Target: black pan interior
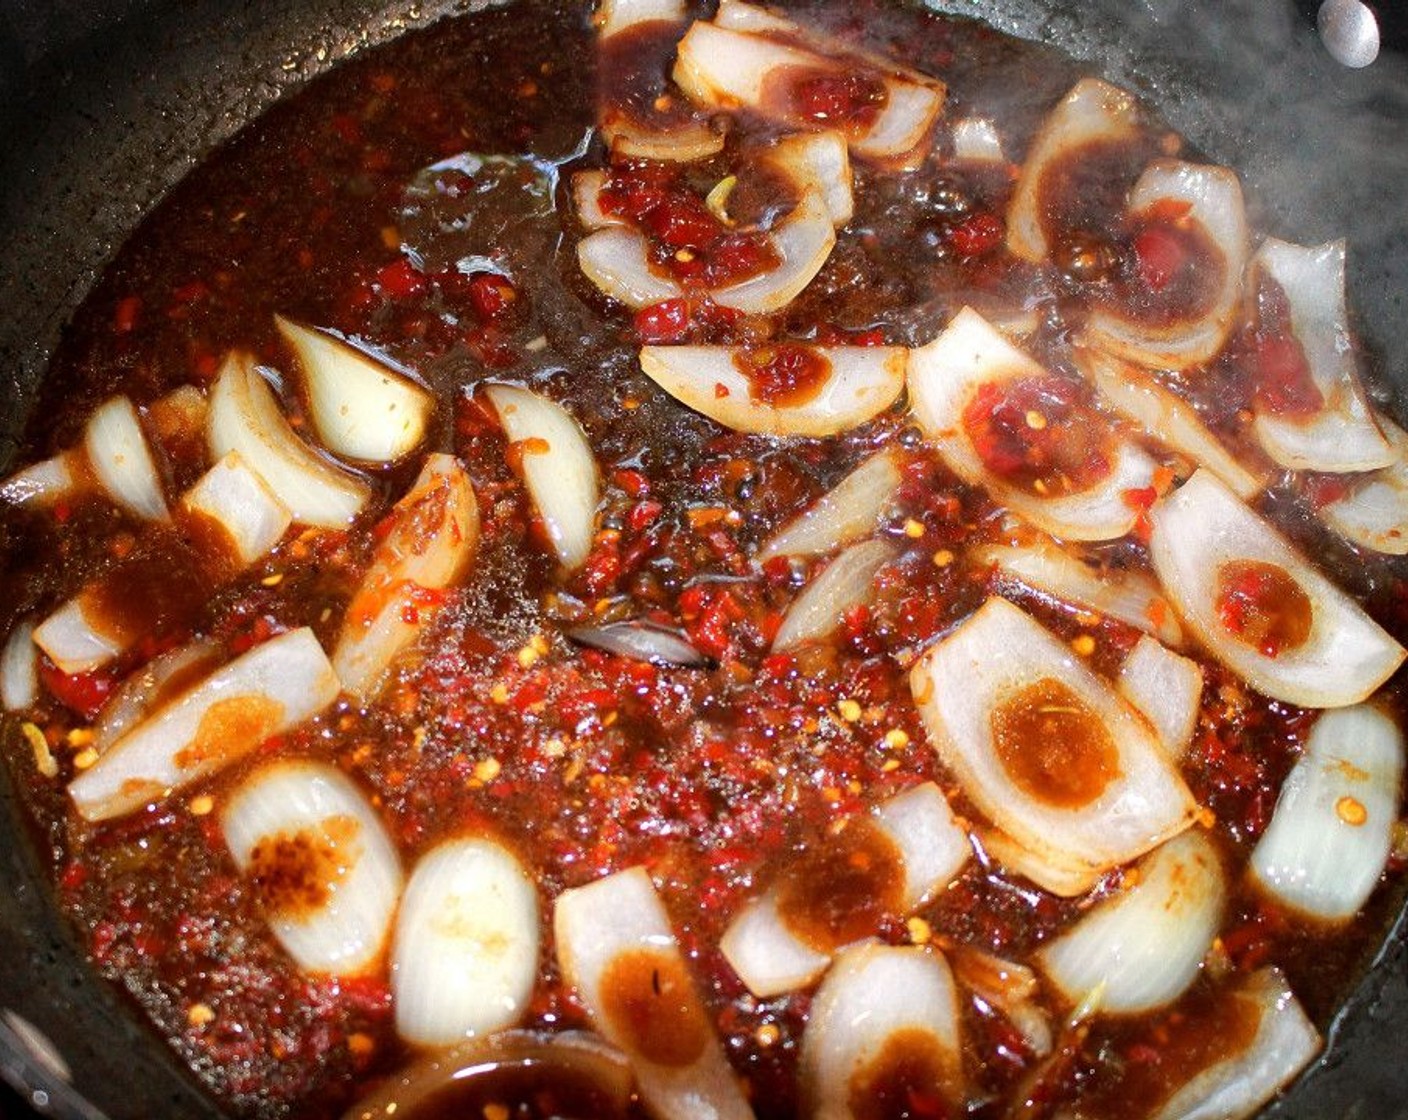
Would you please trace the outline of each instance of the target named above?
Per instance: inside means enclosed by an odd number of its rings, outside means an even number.
[[[274,101],[345,58],[442,16],[483,6],[476,0],[304,0],[296,5],[269,0],[0,0],[0,386],[0,472],[7,468],[62,326],[124,237],[199,158]],[[1144,96],[1209,155],[1241,169],[1258,226],[1305,241],[1345,236],[1350,240],[1351,294],[1362,338],[1383,384],[1408,389],[1408,58],[1391,50],[1365,71],[1347,71],[1331,61],[1316,40],[1306,0],[934,0],[933,5],[1065,49]],[[89,975],[72,934],[55,913],[5,774],[0,777],[0,1075],[45,1114],[67,1117],[216,1117],[188,1074],[113,992]],[[1398,1052],[1408,1024],[1408,962],[1400,928],[1394,928],[1335,1030],[1329,1053],[1268,1116],[1279,1120],[1408,1117],[1407,1081]],[[71,1082],[21,1037],[26,1022],[51,1039]],[[1401,44],[1403,29],[1390,25],[1386,41]]]

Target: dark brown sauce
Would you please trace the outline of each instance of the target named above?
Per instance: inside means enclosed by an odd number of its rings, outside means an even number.
[[[680,25],[666,21],[653,21],[634,25],[609,37],[603,44],[598,62],[599,97],[605,120],[609,127],[614,114],[620,114],[635,124],[661,130],[707,119],[677,89],[669,79],[677,42],[684,31]]]
[[[1007,774],[1023,793],[1038,802],[1064,809],[1081,809],[1098,799],[1110,783],[1120,777],[1118,749],[1103,721],[1069,686],[1052,678],[1044,678],[998,700],[990,717],[994,749]]]
[[[800,346],[779,345],[761,348],[739,350],[734,357],[734,366],[747,378],[750,397],[756,401],[779,407],[799,406],[815,398],[826,384],[831,374],[831,361],[816,350]]]
[[[651,1063],[674,1068],[689,1066],[701,1056],[709,1042],[710,1030],[690,977],[677,953],[642,948],[621,952],[605,967],[600,981],[601,1001],[606,1019],[631,1051]]]
[[[1312,601],[1290,573],[1280,566],[1263,561],[1239,560],[1221,564],[1216,572],[1215,604],[1219,622],[1228,634],[1270,658],[1301,648],[1309,638],[1314,624],[1315,613]]]
[[[219,558],[225,545],[218,536],[159,532],[149,533],[141,547],[119,562],[85,590],[82,597],[85,616],[94,628],[127,646],[146,636],[159,637],[192,624],[212,593],[213,583],[206,573],[211,551]]]
[[[408,1109],[396,1109],[397,1120],[572,1120],[612,1120],[626,1116],[618,1102],[587,1073],[547,1063],[522,1062],[497,1064],[449,1082]]]
[[[856,1120],[950,1120],[962,1115],[962,1095],[953,1058],[932,1034],[920,1028],[902,1028],[889,1035],[878,1054],[851,1076],[847,1104]]]
[[[794,935],[815,950],[827,953],[876,933],[886,918],[899,914],[904,904],[905,869],[900,849],[882,829],[864,817],[851,823],[839,836],[809,849],[784,872],[778,884],[777,907],[781,920]]]
[[[782,66],[771,69],[763,82],[761,102],[773,115],[815,126],[835,128],[852,138],[865,135],[885,107],[889,98],[887,87],[881,78],[858,67],[830,67]]]

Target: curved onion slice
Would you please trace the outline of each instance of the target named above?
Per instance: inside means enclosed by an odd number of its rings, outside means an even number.
[[[993,121],[986,118],[970,117],[956,121],[952,127],[954,157],[955,161],[973,163],[1007,163],[1000,136]]]
[[[864,462],[815,503],[769,538],[757,554],[757,563],[762,564],[777,556],[820,556],[874,532],[901,481],[899,457],[895,450],[886,448]]]
[[[1139,863],[1137,883],[1095,906],[1060,936],[1039,950],[1037,956],[1049,978],[1071,1003],[1077,1003],[1097,988],[1101,990],[1100,1011],[1115,1014],[1134,1014],[1165,1005],[1183,993],[1195,977],[1221,922],[1227,893],[1224,871],[1216,848],[1202,832],[1194,828],[1167,842]]]
[[[575,988],[598,1031],[627,1054],[634,1065],[640,1096],[652,1114],[674,1120],[751,1120],[752,1114],[721,1048],[663,906],[645,869],[636,867],[562,893],[555,906],[554,928],[559,960],[566,983]]]
[[[1054,1039],[1051,1022],[1037,1000],[1040,987],[1035,972],[1027,966],[966,946],[956,945],[948,950],[948,960],[958,983],[969,990],[986,1005],[1006,1017],[1021,1033],[1025,1043],[1034,1056],[1040,1058],[1052,1053]]]
[[[1280,902],[1322,921],[1345,921],[1358,912],[1378,882],[1387,861],[1396,814],[1403,763],[1403,737],[1394,720],[1374,706],[1360,705],[1323,713],[1310,734],[1305,752],[1283,784],[1270,824],[1251,855],[1250,865],[1255,879]]]
[[[321,712],[336,699],[341,686],[311,630],[303,628],[284,633],[250,650],[218,670],[118,739],[91,768],[76,776],[68,790],[81,816],[95,822],[122,815],[158,800],[246,755],[270,736],[285,731]]]
[[[128,635],[111,632],[101,619],[95,620],[86,608],[85,595],[81,592],[69,600],[42,621],[34,631],[33,640],[63,673],[70,675],[89,672],[108,663],[128,648],[134,639]]]
[[[1197,807],[1144,721],[1062,643],[1022,611],[1001,598],[990,598],[972,617],[924,655],[911,672],[911,689],[933,744],[977,807],[1021,847],[1091,881],[1105,870],[1131,860],[1191,825]]]
[[[896,557],[896,549],[890,542],[873,540],[850,546],[830,563],[821,574],[813,579],[789,607],[772,643],[773,651],[787,650],[804,642],[825,639],[854,607],[871,602],[874,595],[876,572]]]
[[[829,865],[823,854],[817,863],[787,874],[733,918],[720,941],[720,951],[755,996],[763,999],[810,984],[825,969],[833,954],[851,940],[857,912],[873,905],[875,915],[905,916],[953,879],[972,853],[966,835],[955,820],[943,793],[932,783],[925,783],[878,806],[849,841],[861,849],[851,852],[845,831],[834,845],[833,859],[852,855],[872,873],[864,903],[860,896],[860,871],[851,872],[843,902],[847,910],[806,915],[807,929],[793,928],[789,898],[815,902],[826,894]],[[878,935],[879,929],[869,929],[862,936]],[[815,871],[815,883],[805,877]]]
[[[85,428],[84,447],[91,470],[102,487],[114,500],[140,517],[149,520],[164,520],[168,515],[159,475],[135,408],[128,398],[120,396],[107,401],[92,413]]]
[[[396,850],[375,810],[354,783],[335,767],[304,760],[274,762],[245,781],[233,794],[220,816],[224,839],[237,865],[249,881],[250,893],[284,948],[303,971],[351,977],[371,970],[380,960],[403,881]]]
[[[41,506],[51,504],[69,495],[78,487],[78,455],[73,452],[65,452],[17,471],[0,483],[0,498],[15,505],[31,503]]]
[[[658,21],[678,22],[685,18],[685,6],[683,0],[601,0],[593,16],[600,38],[607,38],[639,24]]]
[[[1376,421],[1397,456],[1394,463],[1353,482],[1345,496],[1320,507],[1319,516],[1334,531],[1359,546],[1390,555],[1408,555],[1408,434],[1380,414]]]
[[[1387,679],[1405,658],[1405,650],[1348,596],[1307,563],[1270,525],[1241,503],[1211,474],[1200,469],[1183,486],[1153,506],[1150,557],[1161,582],[1184,620],[1213,655],[1267,696],[1308,707],[1340,707],[1362,701]],[[1303,639],[1271,656],[1227,628],[1219,608],[1224,600],[1223,573],[1244,565],[1277,580],[1277,599],[1269,620],[1279,626],[1281,618],[1306,626]]]
[[[181,505],[188,512],[211,520],[220,526],[233,550],[233,558],[241,568],[253,563],[276,544],[290,525],[292,516],[287,508],[273,493],[260,476],[250,469],[238,452],[232,451],[208,471],[182,496]]]
[[[600,169],[577,172],[572,178],[571,185],[574,206],[579,220],[586,229],[593,231],[609,226],[620,226],[624,224],[623,219],[607,213],[601,206],[600,195],[607,179],[607,172]]]
[[[833,226],[840,228],[852,219],[854,211],[853,176],[845,136],[834,129],[814,132],[790,134],[779,139],[764,153],[766,159],[780,169],[801,189],[812,187],[820,190]]]
[[[708,158],[722,151],[726,142],[725,132],[713,129],[707,120],[690,120],[672,123],[667,127],[654,127],[636,120],[624,113],[607,110],[601,121],[601,131],[614,156],[632,159],[646,159],[667,162],[691,162]]]
[[[402,1038],[417,1045],[440,1046],[513,1025],[524,1013],[538,970],[539,912],[536,888],[517,858],[502,846],[488,839],[460,839],[442,843],[421,857],[409,879],[397,918],[392,953],[392,981],[397,1029]]]
[[[570,1031],[548,1034],[526,1031],[506,1031],[433,1052],[388,1078],[344,1114],[341,1120],[427,1120],[448,1116],[494,1116],[494,1108],[506,1108],[509,1115],[542,1115],[599,1120],[626,1120],[633,1083],[626,1057],[590,1032]]]
[[[773,404],[753,397],[749,379],[734,360],[741,350],[712,346],[644,346],[640,353],[641,369],[678,401],[733,430],[779,436],[830,436],[864,423],[891,405],[903,390],[905,351],[898,347],[806,347],[829,366],[826,378],[806,400],[792,404]]]
[[[1303,350],[1311,378],[1323,397],[1322,408],[1309,417],[1282,417],[1254,405],[1254,431],[1263,448],[1277,463],[1290,469],[1332,472],[1363,471],[1389,466],[1396,457],[1393,447],[1379,429],[1359,381],[1354,349],[1349,335],[1345,297],[1345,242],[1341,240],[1310,249],[1267,237],[1252,260],[1252,276],[1262,269],[1283,291],[1289,306],[1291,332]]]
[[[1235,991],[1223,997],[1237,1002],[1237,1015],[1255,1022],[1255,1031],[1248,1043],[1231,1053],[1221,1050],[1219,1059],[1191,1078],[1166,1101],[1150,1120],[1246,1120],[1267,1103],[1307,1065],[1320,1049],[1321,1039],[1278,969],[1265,969],[1252,975]],[[1253,1032],[1237,1030],[1238,1039]]]
[[[563,407],[541,395],[519,387],[491,383],[485,390],[510,442],[520,446],[523,478],[548,538],[561,565],[572,570],[584,561],[591,549],[596,509],[600,499],[600,483],[595,457],[580,425]]]
[[[690,667],[704,666],[709,660],[677,631],[642,619],[631,619],[602,625],[578,627],[566,632],[566,636],[576,642],[620,656],[661,666],[675,665]]]
[[[588,279],[607,295],[636,310],[667,299],[683,297],[683,289],[670,277],[656,273],[650,266],[647,241],[638,231],[617,225],[609,225],[596,231],[580,241],[577,247],[579,266]]]
[[[1254,472],[1230,452],[1202,421],[1193,406],[1162,386],[1140,367],[1100,351],[1077,347],[1074,353],[1075,364],[1114,409],[1140,425],[1161,443],[1220,477],[1238,497],[1249,501],[1266,486],[1266,471]]]
[[[124,680],[104,704],[94,725],[92,747],[101,753],[144,719],[212,672],[222,659],[222,649],[215,641],[197,640],[156,657]]]
[[[1101,80],[1088,78],[1080,80],[1053,109],[1041,126],[1025,159],[1007,214],[1007,246],[1014,255],[1031,262],[1043,261],[1050,253],[1044,222],[1043,186],[1049,169],[1073,152],[1088,145],[1126,142],[1139,136],[1142,115],[1133,96]]]
[[[810,283],[825,262],[835,244],[835,229],[826,196],[822,189],[812,186],[805,189],[795,208],[768,231],[768,240],[781,261],[775,268],[732,285],[712,290],[711,295],[716,304],[748,314],[767,314],[784,308]]]
[[[1136,644],[1122,664],[1116,683],[1118,691],[1135,708],[1149,720],[1170,758],[1176,761],[1182,757],[1191,742],[1196,728],[1204,682],[1202,668],[1197,662],[1173,652],[1146,634]]]
[[[808,1116],[821,1120],[850,1120],[870,1113],[856,1107],[875,1100],[914,1102],[903,1115],[961,1115],[965,1099],[957,992],[948,965],[941,955],[921,947],[895,947],[869,943],[852,947],[840,957],[817,992],[802,1041],[799,1074]]]
[[[1052,543],[1036,540],[1021,546],[988,546],[975,551],[974,558],[978,564],[995,566],[999,587],[1010,582],[1047,597],[1106,615],[1155,636],[1165,643],[1176,646],[1182,643],[1182,632],[1173,609],[1163,597],[1157,584],[1145,574],[1135,571],[1099,571]]]
[[[1136,363],[1159,368],[1182,369],[1207,361],[1221,349],[1238,316],[1243,280],[1249,248],[1242,189],[1235,173],[1227,168],[1164,159],[1150,165],[1133,187],[1127,204],[1133,215],[1173,202],[1190,207],[1184,221],[1201,226],[1222,255],[1220,288],[1206,311],[1194,319],[1180,318],[1156,323],[1128,317],[1107,307],[1095,308],[1087,324],[1087,336],[1096,345]]]
[[[985,385],[1023,378],[1047,376],[1044,368],[1010,343],[975,311],[965,306],[937,338],[925,346],[909,352],[907,381],[913,415],[952,469],[968,483],[986,487],[996,499],[1047,532],[1069,540],[1106,540],[1123,536],[1131,530],[1140,515],[1138,507],[1127,500],[1127,492],[1151,487],[1156,465],[1148,455],[1126,438],[1118,438],[1109,474],[1084,490],[1057,496],[1033,494],[990,473],[965,430],[962,415],[973,395]]]
[[[370,567],[348,605],[332,662],[345,690],[365,701],[373,695],[396,656],[413,642],[435,612],[432,594],[450,588],[463,574],[475,555],[479,532],[478,504],[468,475],[451,455],[431,454],[410,491],[393,507],[390,529],[377,546]]]
[[[276,326],[297,355],[309,404],[309,414],[320,440],[333,454],[367,462],[388,463],[404,457],[422,441],[435,400],[431,393],[397,369],[339,337],[275,315]]]
[[[7,711],[17,711],[33,706],[38,696],[38,676],[37,649],[33,641],[34,623],[27,619],[17,623],[10,633],[0,654],[0,702]]]
[[[295,522],[321,527],[344,527],[359,513],[370,495],[367,485],[324,460],[297,437],[280,410],[271,388],[256,371],[252,357],[236,350],[226,358],[211,393],[207,435],[212,455],[218,459],[235,450],[289,509]]]

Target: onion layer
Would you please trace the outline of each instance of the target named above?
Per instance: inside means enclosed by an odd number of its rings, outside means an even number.
[[[234,553],[233,558],[241,568],[247,566],[265,554],[278,542],[291,523],[292,515],[284,504],[275,496],[261,477],[248,466],[237,452],[232,451],[208,471],[182,496],[181,503],[185,510],[213,521],[223,529]]]
[[[33,641],[34,623],[28,619],[18,622],[10,633],[0,654],[0,702],[7,711],[19,711],[32,706],[38,698],[38,679],[37,650]]]
[[[782,651],[809,641],[823,639],[832,633],[850,611],[871,601],[874,597],[876,573],[896,557],[896,548],[890,542],[873,540],[850,546],[813,579],[789,607],[773,640],[773,651]]]
[[[683,289],[670,277],[659,274],[650,267],[648,242],[638,231],[619,225],[606,225],[581,240],[577,246],[578,261],[583,274],[604,293],[631,308],[638,309],[669,299],[683,297]]]
[[[1117,681],[1119,693],[1149,720],[1170,758],[1180,760],[1191,742],[1196,728],[1204,682],[1202,668],[1197,662],[1171,651],[1146,634],[1136,644],[1122,664]]]
[[[101,486],[114,500],[138,516],[147,520],[164,520],[168,515],[159,475],[135,408],[128,398],[121,396],[107,401],[92,413],[85,428],[84,445],[90,467]]]
[[[823,555],[874,532],[901,481],[899,455],[892,449],[886,449],[866,460],[814,504],[771,536],[758,552],[757,563],[762,564],[777,556],[810,556]]]
[[[1408,555],[1408,434],[1380,414],[1376,421],[1397,456],[1393,464],[1354,481],[1345,496],[1322,506],[1318,511],[1321,518],[1329,527],[1356,545],[1390,555]]]

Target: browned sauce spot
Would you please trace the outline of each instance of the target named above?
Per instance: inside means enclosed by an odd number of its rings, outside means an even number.
[[[858,818],[830,842],[815,847],[790,865],[779,882],[777,901],[779,915],[789,931],[817,951],[828,952],[876,933],[886,915],[898,913],[902,908],[905,873],[901,850],[883,830],[867,818]]]
[[[194,770],[214,759],[226,759],[242,754],[275,733],[284,717],[284,704],[267,696],[250,694],[232,697],[215,702],[207,710],[190,742],[175,755],[174,762],[181,770]]]
[[[1309,637],[1314,621],[1313,603],[1297,582],[1283,567],[1263,561],[1240,560],[1223,563],[1218,569],[1215,605],[1220,623],[1229,634],[1266,656],[1272,658],[1303,645]]]
[[[627,1048],[654,1064],[670,1067],[688,1066],[700,1056],[708,1041],[709,1029],[690,978],[678,954],[650,948],[629,949],[617,955],[604,970],[600,985],[604,1016],[618,1032]]]
[[[1219,295],[1226,272],[1226,258],[1202,225],[1181,212],[1189,207],[1169,199],[1169,205],[1157,204],[1132,222],[1124,237],[1128,248],[1125,267],[1114,301],[1121,312],[1149,325],[1160,326],[1196,319],[1209,312]]]
[[[1094,801],[1119,774],[1119,753],[1104,723],[1070,687],[1055,678],[1045,678],[1021,688],[995,706],[989,718],[995,751],[1007,775],[1028,797],[1060,808],[1077,809]]]
[[[762,84],[761,104],[776,115],[838,129],[851,138],[865,135],[888,103],[888,90],[883,80],[875,74],[852,68],[844,69],[826,66],[778,66],[769,71]]]
[[[238,546],[228,529],[217,520],[203,513],[180,507],[175,514],[175,520],[181,534],[211,587],[233,577],[243,566]]]
[[[780,407],[800,406],[818,395],[831,373],[831,362],[813,348],[793,345],[776,345],[736,351],[734,358],[735,367],[748,379],[750,397],[756,401]]]
[[[361,846],[357,842],[361,824],[352,816],[336,815],[294,832],[283,832],[262,838],[250,852],[248,872],[257,899],[266,912],[290,919],[305,918],[325,905],[337,883],[350,873],[361,853]]]
[[[1149,145],[1144,140],[1121,141],[1101,140],[1077,146],[1048,163],[1037,185],[1037,210],[1048,242],[1057,245],[1077,231],[1100,242],[1113,241],[1125,208],[1126,194],[1148,161]],[[1103,279],[1104,275],[1084,277],[1084,279]]]
[[[672,21],[646,21],[620,31],[602,42],[598,67],[598,97],[604,119],[609,123],[613,117],[624,117],[649,127],[665,129],[699,118],[690,101],[676,90],[669,77],[682,28]]]
[[[127,646],[146,636],[157,635],[192,623],[209,598],[213,583],[206,570],[200,546],[179,532],[155,528],[148,530],[141,548],[114,566],[81,594],[84,616],[95,629]]]
[[[904,1028],[891,1033],[878,1056],[852,1074],[848,1088],[848,1105],[855,1120],[942,1120],[959,1114],[950,1104],[957,1079],[954,1061],[930,1032],[917,1028]]]

